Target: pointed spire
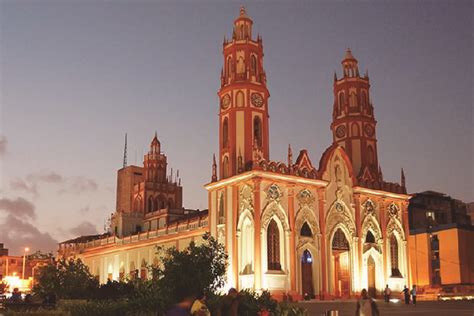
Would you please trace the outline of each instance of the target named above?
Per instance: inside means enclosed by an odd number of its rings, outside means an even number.
[[[337,74],[335,70],[334,75],[334,82],[338,81],[337,80]]]
[[[217,167],[215,154],[213,154],[212,172],[211,182],[212,180],[212,182],[216,182],[217,180]]]
[[[123,164],[123,168],[127,167],[127,133],[125,133],[125,140],[124,151]]]
[[[379,172],[380,181],[383,181],[383,175],[382,170],[380,164],[378,169],[380,170],[378,170]]]
[[[405,188],[406,186],[406,181],[405,177],[404,170],[405,169],[401,168],[401,186]]]
[[[293,164],[293,156],[291,146],[289,143],[288,148],[288,166],[290,169]]]
[[[344,60],[352,60],[356,61],[355,57],[352,54],[352,52],[350,48],[347,48],[344,58]]]

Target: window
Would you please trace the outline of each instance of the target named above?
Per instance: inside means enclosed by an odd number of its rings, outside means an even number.
[[[368,158],[368,164],[370,165],[374,165],[375,163],[375,156],[373,147],[369,145],[367,148]]]
[[[232,70],[231,66],[232,64],[232,60],[230,56],[227,60],[227,76],[230,76]]]
[[[431,258],[432,284],[435,285],[441,285],[440,264],[439,244],[439,240],[437,235],[432,235],[430,238]]]
[[[365,242],[368,243],[375,243],[375,238],[371,231],[368,231],[367,233]]]
[[[339,111],[342,111],[345,101],[344,98],[344,93],[342,92],[340,93],[339,94]]]
[[[228,156],[225,156],[223,162],[223,177],[226,178],[230,175],[229,165],[229,161]]]
[[[312,232],[307,222],[305,222],[302,227],[300,231],[300,235],[306,237],[312,237]]]
[[[257,70],[257,60],[255,55],[252,55],[251,60],[251,68],[252,72],[256,74]]]
[[[222,193],[220,194],[219,203],[218,221],[219,224],[224,224],[225,222],[225,214],[224,209],[225,211],[224,198],[224,194]]]
[[[172,198],[169,198],[168,201],[168,206],[170,209],[174,208],[174,203]]]
[[[257,146],[260,147],[262,146],[262,124],[261,119],[257,116],[255,116],[254,119],[254,139],[255,141]]]
[[[351,127],[351,133],[352,135],[350,136],[355,137],[360,136],[360,132],[359,125],[357,123],[353,123]]]
[[[368,102],[367,101],[367,94],[365,90],[363,91],[362,92],[362,97],[361,102],[363,107],[367,106]]]
[[[223,138],[223,147],[226,148],[228,147],[228,119],[226,118],[224,119],[223,128],[222,136]]]
[[[243,107],[244,105],[244,95],[242,91],[238,91],[236,97],[236,106],[239,107]]]
[[[267,250],[268,266],[268,270],[281,270],[280,257],[280,241],[279,230],[276,222],[272,219],[268,225],[267,234]]]
[[[303,252],[302,259],[302,263],[311,263],[313,262],[311,254],[308,250],[306,250]]]
[[[349,100],[350,107],[354,107],[357,106],[357,97],[355,92],[351,92]]]
[[[154,209],[154,205],[153,198],[150,196],[148,199],[148,206],[147,210],[148,212],[152,212]]]
[[[390,252],[391,272],[391,276],[394,277],[402,277],[402,276],[399,270],[399,253],[398,242],[396,237],[393,233],[390,238]]]

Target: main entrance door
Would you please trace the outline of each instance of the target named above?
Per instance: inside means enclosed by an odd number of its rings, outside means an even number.
[[[311,254],[307,249],[303,253],[301,260],[301,265],[302,285],[302,289],[304,297],[308,296],[309,298],[313,298],[314,296],[313,278],[312,273],[312,266],[313,260]]]
[[[368,271],[368,293],[371,297],[375,298],[376,296],[375,267],[375,262],[371,255],[370,257],[369,255],[367,267]]]
[[[332,242],[332,249],[334,264],[335,295],[338,297],[350,297],[350,251],[349,244],[347,240],[343,231],[339,228],[335,233]]]

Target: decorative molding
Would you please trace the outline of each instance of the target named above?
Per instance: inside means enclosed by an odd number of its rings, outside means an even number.
[[[315,198],[311,192],[311,191],[307,189],[302,189],[297,195],[297,199],[300,206],[302,208],[305,206],[310,207],[314,204]]]
[[[239,193],[239,214],[240,214],[245,210],[249,210],[252,214],[253,215],[254,206],[253,205],[253,190],[251,186],[247,184],[245,184],[240,188]]]

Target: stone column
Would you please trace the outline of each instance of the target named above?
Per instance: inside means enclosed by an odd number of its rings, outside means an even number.
[[[321,188],[317,190],[318,194],[319,218],[319,224],[321,232],[321,252],[320,250],[321,258],[321,268],[322,282],[322,286],[320,294],[320,298],[323,300],[329,298],[328,291],[328,272],[329,270],[327,266],[328,259],[327,261],[326,240],[326,234],[325,211],[325,188]]]
[[[362,229],[361,224],[362,226],[361,201],[360,194],[356,193],[355,195],[354,193],[355,212],[356,230],[356,236],[358,237],[357,248],[358,266],[359,266],[357,271],[359,279],[360,280],[361,277],[363,273],[362,268],[362,245],[364,242],[362,234]],[[356,292],[359,292],[362,286],[359,281],[358,288],[355,288]]]
[[[290,237],[289,235],[290,243],[289,248],[290,258],[290,290],[291,294],[296,294],[296,277],[297,279],[296,270],[296,247],[295,234],[297,233],[295,229],[295,220],[294,197],[294,185],[290,184],[288,187],[288,214],[290,230]]]
[[[254,186],[253,190],[254,196],[254,225],[255,223],[254,232],[255,237],[254,250],[254,255],[255,267],[254,271],[255,289],[257,291],[261,289],[262,268],[261,265],[261,250],[262,252],[261,245],[261,203],[260,198],[261,190],[260,192],[261,179],[254,179]]]

